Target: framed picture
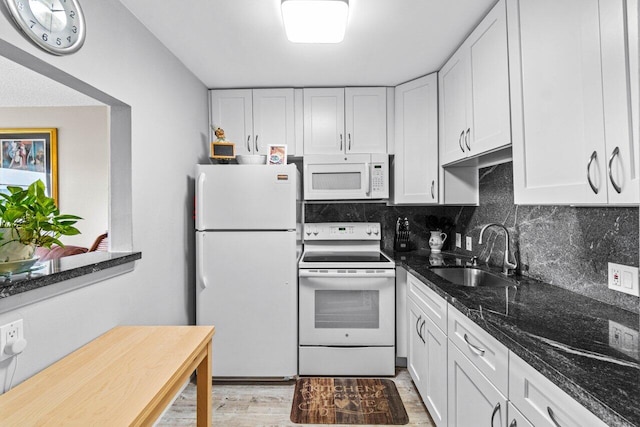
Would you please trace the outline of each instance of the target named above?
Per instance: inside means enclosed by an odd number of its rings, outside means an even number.
[[[47,195],[55,200],[58,206],[57,151],[57,128],[33,128],[11,129],[0,128],[0,145],[2,152],[2,159],[0,165],[0,191],[7,192],[7,186],[19,186],[25,188],[39,179],[45,184]]]
[[[287,163],[287,146],[283,144],[284,145],[269,145],[268,148],[267,165],[283,165]]]

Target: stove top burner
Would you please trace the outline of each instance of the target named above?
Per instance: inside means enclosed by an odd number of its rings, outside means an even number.
[[[308,252],[303,255],[302,261],[311,263],[318,262],[333,262],[338,263],[361,262],[369,262],[373,263],[380,262],[389,262],[388,258],[379,252]]]

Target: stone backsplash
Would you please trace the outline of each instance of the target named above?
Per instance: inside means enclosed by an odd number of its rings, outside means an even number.
[[[485,263],[502,266],[504,244],[503,232],[495,228],[487,229],[484,245],[478,245],[479,232],[486,223],[496,222],[508,227],[511,237],[511,250],[515,253],[522,274],[550,283],[633,312],[640,312],[640,298],[608,290],[607,282],[607,265],[608,261],[635,266],[639,265],[639,212],[637,207],[605,207],[533,206],[513,205],[512,162],[480,169],[480,206],[388,206],[382,203],[310,203],[305,206],[305,222],[352,221],[381,222],[383,230],[383,247],[392,251],[397,217],[406,218],[410,221],[412,248],[417,249],[428,249],[429,231],[437,226],[450,235],[443,249],[471,256],[476,255]],[[473,251],[455,248],[455,232],[461,233],[464,248],[464,237],[472,236]]]

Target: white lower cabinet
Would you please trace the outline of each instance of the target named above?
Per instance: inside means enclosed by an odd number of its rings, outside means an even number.
[[[493,427],[506,427],[507,417],[508,371],[508,351],[506,347],[450,305],[448,311],[448,351],[449,355],[448,366],[448,411],[449,425],[459,427],[485,425]]]
[[[536,370],[514,354],[510,352],[509,361],[510,366],[509,375],[509,398],[513,405],[534,425],[538,427],[548,426],[553,427],[561,426],[566,427],[606,427],[605,423],[585,408]]]
[[[456,345],[449,340],[448,380],[448,425],[458,427],[475,427],[479,426],[502,427],[507,427],[507,397],[496,388],[464,354],[458,349]]]
[[[518,409],[509,401],[508,408],[508,418],[509,422],[508,427],[534,427],[534,425],[526,419]]]
[[[408,293],[407,306],[409,337],[408,344],[407,367],[416,387],[432,418],[438,427],[448,426],[447,413],[447,336],[431,319],[427,314],[428,308],[417,298],[410,285]],[[438,296],[442,301],[446,311],[444,299]],[[409,284],[412,276],[409,274]],[[427,288],[423,284],[422,288]]]
[[[491,427],[606,427],[605,423],[539,372],[509,350],[495,338],[450,304],[441,296],[410,273],[406,273],[407,313],[407,364],[408,370],[424,403],[437,426],[464,427],[486,426]]]

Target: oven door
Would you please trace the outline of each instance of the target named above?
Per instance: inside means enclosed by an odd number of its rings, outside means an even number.
[[[299,274],[299,345],[330,346],[393,346],[395,341],[395,270],[339,269],[300,269]]]

